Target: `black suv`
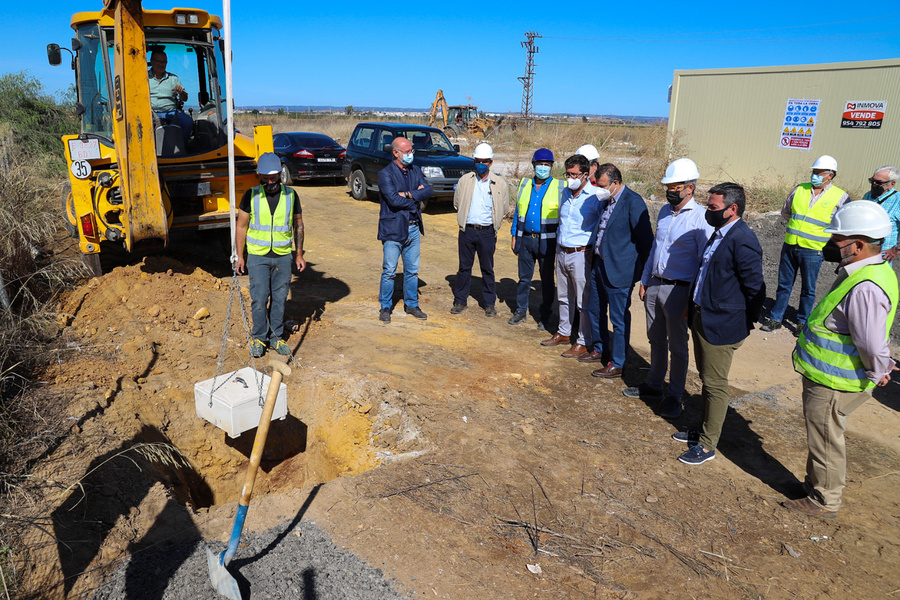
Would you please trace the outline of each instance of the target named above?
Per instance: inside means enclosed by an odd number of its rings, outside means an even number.
[[[423,125],[395,123],[365,122],[356,125],[347,147],[345,160],[342,167],[342,174],[348,178],[348,186],[353,197],[358,200],[367,198],[378,199],[378,173],[392,161],[393,157],[390,145],[394,138],[401,136],[409,139],[415,152],[413,166],[420,169],[433,191],[432,199],[451,198],[459,178],[465,173],[474,171],[474,159],[459,155],[459,145],[452,145],[440,129]]]

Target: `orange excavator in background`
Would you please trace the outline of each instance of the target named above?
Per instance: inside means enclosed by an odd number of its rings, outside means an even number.
[[[480,137],[488,135],[494,130],[500,128],[503,118],[494,119],[486,117],[475,105],[457,105],[449,106],[441,90],[438,91],[430,109],[428,125],[432,127],[437,120],[440,111],[442,122],[442,127],[447,137],[457,137],[468,134]]]
[[[80,134],[62,137],[70,174],[61,198],[68,231],[78,239],[85,265],[95,274],[101,274],[100,254],[109,244],[121,244],[129,252],[141,252],[167,246],[172,229],[201,230],[229,228],[228,140],[224,91],[225,78],[221,19],[201,10],[178,8],[166,11],[142,10],[141,0],[104,0],[103,11],[75,13],[70,21],[76,35],[72,40],[72,60],[78,101],[75,107],[81,121]],[[188,100],[176,99],[175,117],[170,122],[152,110],[148,69],[153,52],[165,53],[168,60],[166,70],[178,76]],[[256,161],[261,154],[273,150],[271,127],[254,127],[254,138],[235,134],[235,198],[256,183]],[[62,63],[60,45],[50,43],[47,48],[50,65]],[[189,133],[182,128],[188,118],[191,125]]]

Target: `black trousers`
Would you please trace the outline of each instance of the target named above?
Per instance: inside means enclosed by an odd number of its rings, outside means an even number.
[[[483,283],[482,289],[485,308],[494,306],[496,302],[496,290],[494,272],[494,254],[496,246],[497,235],[492,226],[482,229],[477,229],[468,225],[465,230],[459,232],[458,238],[459,260],[459,268],[454,289],[454,304],[466,305],[470,287],[472,268],[474,264],[474,259],[477,254],[482,275]]]

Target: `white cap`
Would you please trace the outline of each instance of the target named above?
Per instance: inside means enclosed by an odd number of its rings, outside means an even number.
[[[810,168],[814,170],[815,169],[831,170],[836,173],[837,171],[837,163],[836,159],[831,156],[827,155],[823,155],[818,158]]]
[[[487,143],[482,142],[476,146],[473,154],[473,158],[480,159],[493,159],[493,151],[491,146]]]
[[[281,162],[277,155],[268,151],[260,156],[257,163],[257,173],[264,175],[270,175],[280,173],[281,169]]]
[[[881,239],[887,237],[892,232],[892,225],[889,215],[883,207],[875,202],[867,200],[857,200],[848,203],[837,210],[832,218],[830,226],[824,229],[824,233],[848,236],[865,236],[872,239]]]
[[[670,163],[666,169],[665,176],[660,182],[664,185],[696,180],[700,177],[698,169],[694,161],[688,158],[679,158]]]
[[[575,153],[586,157],[590,161],[599,159],[600,157],[599,153],[595,146],[587,144],[580,147]]]

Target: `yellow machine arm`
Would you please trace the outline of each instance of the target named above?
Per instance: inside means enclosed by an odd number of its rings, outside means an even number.
[[[151,110],[146,58],[146,44],[141,0],[103,0],[106,8],[115,8],[114,111],[115,118],[114,131],[124,204],[123,222],[127,250],[131,252],[140,240],[158,240],[165,246],[168,240],[168,222],[161,192],[155,145],[153,117]]]
[[[438,90],[435,99],[432,104],[429,115],[428,126],[433,126],[436,120],[438,111],[439,109],[441,111],[443,127],[446,127],[449,110],[448,104],[445,99],[442,90]]]

